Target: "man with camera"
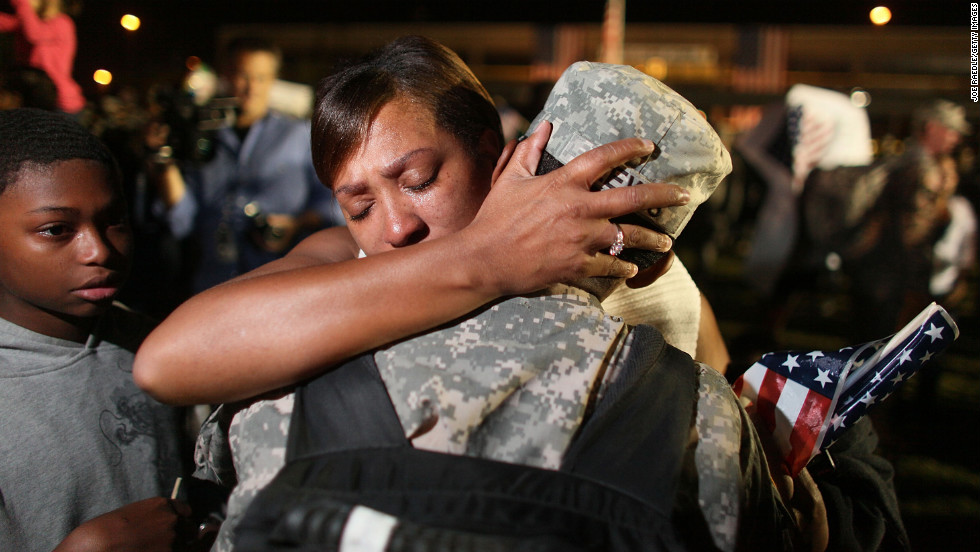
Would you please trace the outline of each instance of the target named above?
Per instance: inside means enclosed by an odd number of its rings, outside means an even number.
[[[318,181],[311,162],[309,122],[288,117],[270,109],[270,95],[281,65],[281,52],[273,45],[259,39],[243,38],[232,42],[228,49],[227,81],[237,104],[233,124],[217,130],[213,137],[212,158],[202,163],[166,164],[157,181],[160,198],[168,208],[167,218],[172,232],[178,238],[192,237],[191,291],[196,293],[275,259],[285,253],[298,237],[320,228],[344,224],[343,217],[329,190]]]

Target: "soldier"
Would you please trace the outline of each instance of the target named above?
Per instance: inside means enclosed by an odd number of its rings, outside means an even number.
[[[912,113],[912,135],[906,151],[899,157],[889,162],[887,181],[877,202],[868,215],[851,256],[854,260],[848,268],[853,278],[856,305],[861,312],[872,313],[870,317],[861,317],[861,338],[892,333],[934,299],[929,295],[929,283],[933,267],[933,248],[949,220],[947,202],[957,189],[958,175],[951,154],[962,138],[971,131],[963,107],[947,100],[939,99],[921,106]]]

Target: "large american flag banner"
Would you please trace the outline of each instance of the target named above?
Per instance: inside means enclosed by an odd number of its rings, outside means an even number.
[[[767,353],[735,381],[734,388],[744,405],[753,405],[766,428],[771,432],[787,466],[793,476],[799,473],[813,457],[828,447],[852,424],[866,414],[914,374],[921,366],[943,350],[959,336],[959,330],[949,314],[939,305],[932,303],[900,331],[892,336],[855,347],[848,347],[832,352],[817,351],[803,352],[796,351]]]

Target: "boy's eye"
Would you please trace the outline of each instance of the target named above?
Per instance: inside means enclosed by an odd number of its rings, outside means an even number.
[[[123,226],[129,224],[129,214],[125,211],[121,211],[117,213],[114,213],[108,218],[107,223],[110,226]]]
[[[69,226],[62,224],[54,224],[41,228],[39,232],[44,235],[52,237],[60,237],[69,234]]]

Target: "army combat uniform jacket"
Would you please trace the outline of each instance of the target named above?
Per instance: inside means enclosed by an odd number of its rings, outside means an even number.
[[[565,286],[540,296],[511,298],[485,308],[461,322],[377,351],[373,356],[377,377],[388,393],[388,404],[350,403],[346,419],[307,421],[308,428],[357,426],[357,413],[390,412],[398,437],[417,451],[424,450],[552,471],[569,471],[569,457],[578,458],[582,469],[622,476],[614,485],[628,489],[641,501],[655,501],[668,518],[679,517],[695,536],[676,534],[670,539],[707,539],[711,547],[734,551],[749,532],[781,541],[785,512],[772,490],[758,438],[723,377],[664,343],[658,331],[648,327],[633,328],[603,312],[594,296]],[[236,413],[224,441],[219,409],[202,431],[197,450],[199,476],[237,485],[229,501],[228,518],[215,549],[230,550],[236,525],[256,494],[272,479],[284,463],[294,395],[279,398],[256,402]],[[644,448],[644,439],[660,438],[654,430],[635,422],[662,419],[663,434],[674,441]],[[642,389],[645,412],[621,411],[633,389]],[[661,393],[652,377],[672,371],[682,375],[675,389],[665,387]],[[636,353],[644,351],[656,362],[637,369]],[[603,445],[601,434],[619,438],[615,449]],[[339,448],[369,447],[378,443],[357,443],[355,438]],[[342,391],[321,402],[337,403],[346,399]],[[602,420],[601,432],[586,429]],[[229,467],[225,454],[230,450],[234,465]]]

